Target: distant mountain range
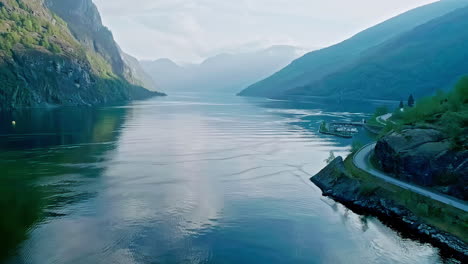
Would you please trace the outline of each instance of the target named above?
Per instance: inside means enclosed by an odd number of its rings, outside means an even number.
[[[218,92],[235,94],[242,89],[278,71],[303,54],[303,50],[290,46],[274,46],[270,48],[253,52],[234,54],[221,54],[207,59],[199,64],[179,65],[168,59],[162,59],[154,61],[142,61],[141,64],[146,72],[152,77],[159,87],[163,87],[166,92],[170,93],[176,91]]]
[[[468,18],[467,0],[445,0],[414,9],[364,31],[351,38],[331,47],[308,53],[280,71],[242,91],[239,95],[277,98],[315,96],[344,97],[378,99],[404,99],[411,93],[417,96],[429,95],[438,89],[450,88],[460,76],[468,72],[468,29]]]

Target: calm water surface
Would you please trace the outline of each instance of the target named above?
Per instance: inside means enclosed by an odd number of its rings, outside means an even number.
[[[428,245],[404,238],[375,219],[358,215],[327,198],[308,179],[323,167],[330,151],[343,155],[347,154],[352,141],[317,134],[321,120],[359,120],[381,103],[375,102],[353,104],[330,107],[330,103],[298,103],[220,96],[186,94],[133,103],[126,106],[98,108],[66,108],[50,110],[27,110],[1,115],[0,140],[1,231],[1,255],[7,263],[293,263],[443,263],[438,250]],[[364,142],[369,138],[363,131],[357,138]],[[10,125],[12,119],[17,121],[16,128]]]

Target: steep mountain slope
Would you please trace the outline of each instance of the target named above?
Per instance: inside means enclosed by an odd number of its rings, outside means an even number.
[[[152,78],[146,72],[138,60],[130,55],[122,51],[120,51],[123,60],[125,65],[125,69],[124,76],[132,76],[134,84],[141,86],[151,91],[157,91],[158,87]]]
[[[103,51],[116,45],[110,32],[105,33],[99,20],[93,20],[93,29],[87,26],[77,30],[81,22],[77,19],[66,21],[48,8],[53,4],[67,2],[58,0],[49,0],[45,4],[43,0],[0,0],[0,80],[0,109],[35,106],[56,105],[92,105],[148,97],[156,94],[134,84],[137,80],[125,75],[126,64],[118,62],[119,54],[107,53]],[[78,0],[74,3],[81,3],[88,6],[92,10],[93,5],[91,0]],[[87,16],[100,17],[95,8],[95,13],[85,13],[81,20],[87,20]],[[100,27],[101,30],[94,32],[93,30]],[[73,35],[70,29],[75,29]],[[101,43],[107,43],[100,48]]]
[[[309,53],[293,62],[288,66],[272,76],[249,87],[239,94],[245,96],[275,97],[286,91],[297,87],[301,87],[319,80],[328,75],[352,64],[360,57],[361,52],[378,45],[398,35],[408,31],[433,19],[446,14],[456,9],[468,5],[468,0],[443,0],[438,2],[414,9],[366,30],[345,41],[333,46],[320,50]]]
[[[268,76],[284,67],[300,55],[301,50],[288,46],[274,46],[267,49],[253,52],[236,54],[223,54],[209,58],[200,64],[194,65],[179,66],[171,61],[166,59],[150,62],[142,62],[143,67],[153,78],[156,82],[168,91],[186,91],[236,93],[241,89]]]
[[[377,99],[394,99],[398,100],[407,98],[410,93],[419,98],[433,94],[440,89],[447,89],[453,86],[459,78],[467,73],[468,67],[468,6],[454,11],[442,17],[433,20],[364,53],[356,63],[307,86],[290,91],[286,94],[303,95],[317,95]]]

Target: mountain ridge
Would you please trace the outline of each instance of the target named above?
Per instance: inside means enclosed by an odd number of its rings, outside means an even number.
[[[408,11],[365,30],[344,41],[329,47],[308,53],[273,75],[248,87],[238,94],[242,96],[277,97],[281,95],[286,91],[299,87],[305,86],[354,63],[360,57],[361,53],[390,39],[438,17],[442,16],[458,8],[468,5],[468,1],[464,0],[445,0],[430,4]]]
[[[307,86],[290,90],[286,95],[308,95],[323,96],[356,97],[370,99],[386,99],[405,100],[410,93],[420,98],[429,95],[433,95],[439,90],[446,90],[451,88],[462,76],[466,75],[468,67],[468,33],[464,29],[468,27],[468,21],[464,18],[468,17],[468,6],[456,10],[421,25],[408,32],[390,40],[361,54],[361,58],[348,67],[327,76],[322,79]],[[432,38],[435,34],[438,38]]]

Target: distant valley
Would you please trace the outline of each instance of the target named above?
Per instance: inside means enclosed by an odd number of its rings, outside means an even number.
[[[269,76],[286,66],[303,53],[301,49],[290,46],[274,46],[267,49],[251,52],[232,54],[221,54],[207,59],[199,64],[179,65],[168,59],[162,59],[154,61],[142,61],[141,63],[144,69],[153,79],[158,86],[163,88],[165,92],[203,92],[215,92],[235,94],[248,86]]]

